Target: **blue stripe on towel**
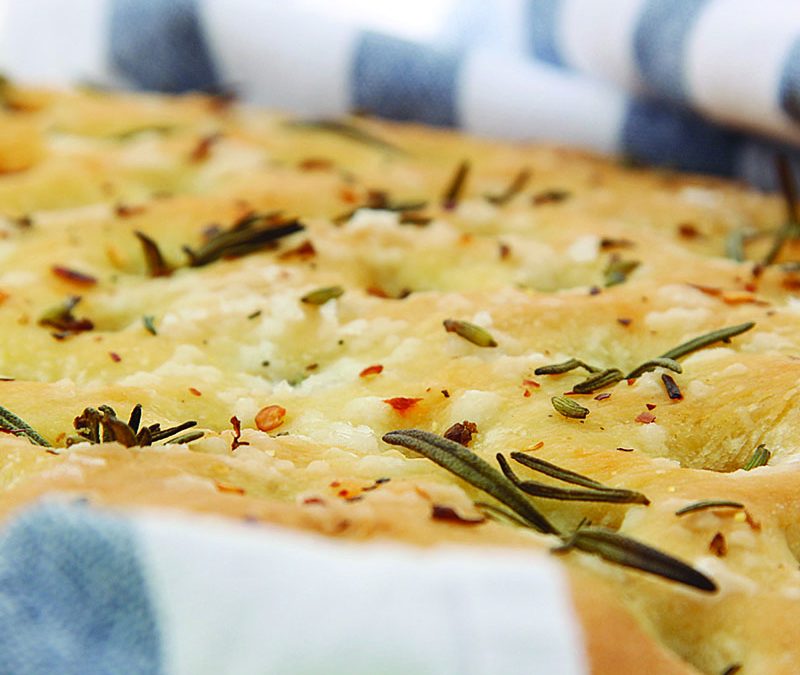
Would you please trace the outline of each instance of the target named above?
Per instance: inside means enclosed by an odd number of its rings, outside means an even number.
[[[779,86],[779,97],[781,108],[791,117],[796,121],[800,122],[800,39],[797,39],[792,46],[785,62]]]
[[[89,508],[63,505],[51,505],[35,509],[12,522],[0,536],[0,673],[19,675],[76,675],[122,673],[129,675],[155,675],[161,672],[160,643],[153,609],[149,604],[146,584],[138,564],[132,533],[123,521],[93,512]]]
[[[137,87],[173,93],[189,91],[218,91],[220,88],[215,69],[203,32],[196,0],[173,0],[166,2],[155,0],[111,0],[109,49],[111,64],[120,74]]]
[[[674,101],[683,101],[686,97],[684,73],[686,42],[697,19],[707,0],[647,0],[640,14],[634,34],[634,51],[637,67],[642,77],[653,91]]]
[[[621,151],[634,160],[689,171],[712,173],[727,176],[732,175],[742,142],[741,134],[715,125],[694,113],[685,109],[648,99],[636,99],[629,105],[622,131]]]
[[[396,120],[412,120],[439,126],[456,126],[458,121],[456,88],[461,59],[457,53],[441,51],[434,48],[416,44],[397,38],[365,31],[361,36],[356,50],[352,75],[352,104],[355,109]]]
[[[565,65],[560,52],[558,44],[559,22],[561,6],[561,0],[526,0],[526,20],[528,27],[530,42],[530,53],[536,58],[551,64],[561,66]]]

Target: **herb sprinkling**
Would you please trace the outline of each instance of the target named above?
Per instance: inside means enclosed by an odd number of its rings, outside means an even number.
[[[466,182],[470,169],[470,162],[464,159],[458,166],[442,197],[442,207],[449,210],[454,209],[458,204],[463,194]]]
[[[45,447],[50,447],[50,444],[34,429],[26,422],[9,410],[0,405],[0,430],[8,432],[16,436],[23,436],[28,439],[31,443]]]
[[[497,206],[502,206],[510,201],[525,188],[531,176],[531,171],[527,168],[523,168],[518,172],[509,185],[503,192],[495,195],[486,195],[486,200]]]
[[[601,556],[604,560],[660,576],[705,592],[714,592],[717,587],[711,579],[687,564],[659,550],[605,528],[580,525],[573,533],[562,533],[530,502],[525,494],[515,482],[492,467],[477,455],[458,443],[429,432],[415,429],[391,431],[383,436],[384,443],[401,446],[419,453],[480,490],[490,495],[507,508],[483,502],[474,503],[480,510],[511,525],[530,528],[546,534],[556,534],[562,539],[562,545],[553,549],[556,554],[575,549]],[[592,479],[520,453],[513,453],[512,458],[523,463],[522,458],[529,467],[565,481],[581,485],[596,493],[615,491]],[[646,497],[628,490],[637,497],[630,500],[634,503],[645,503]],[[519,481],[520,484],[533,482]]]
[[[743,509],[744,505],[738,502],[727,500],[703,500],[685,506],[675,512],[675,516],[683,516],[688,514],[710,509],[724,508],[739,509]]]
[[[563,396],[555,396],[550,399],[554,409],[560,414],[565,417],[575,419],[584,419],[589,415],[590,411],[573,400]]]
[[[305,229],[297,219],[285,219],[278,213],[257,213],[248,215],[238,220],[228,229],[215,234],[196,250],[184,245],[183,249],[189,258],[189,266],[194,267],[204,266],[222,258],[236,258],[271,247],[280,239]]]
[[[742,468],[746,471],[749,471],[755,468],[767,465],[771,457],[771,453],[764,444],[759,444],[749,459]]]
[[[468,341],[480,347],[488,347],[490,348],[497,347],[497,343],[488,331],[479,326],[466,321],[450,319],[445,319],[443,322],[444,327],[447,332],[453,332]]]
[[[504,475],[526,494],[541,498],[566,501],[604,502],[615,503],[631,503],[647,505],[651,502],[644,494],[632,490],[607,487],[597,482],[569,471],[560,468],[548,463],[546,474],[566,482],[586,486],[584,489],[567,488],[555,486],[537,481],[527,480],[522,480],[514,473],[505,457],[498,452],[496,458]],[[525,463],[521,458],[528,458],[520,453],[512,453],[512,459],[533,468],[530,464]]]
[[[168,276],[173,272],[172,268],[166,261],[163,256],[157,243],[150,237],[139,231],[135,231],[134,234],[138,239],[142,247],[146,265],[149,276],[154,277],[163,277]]]
[[[322,305],[331,300],[341,297],[344,293],[344,289],[340,286],[331,286],[322,288],[309,292],[301,298],[301,302],[312,305]]]

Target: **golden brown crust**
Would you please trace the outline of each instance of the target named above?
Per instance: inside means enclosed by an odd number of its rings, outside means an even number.
[[[748,672],[789,673],[800,659],[797,556],[800,552],[796,471],[800,353],[796,298],[800,275],[775,264],[762,269],[724,257],[725,239],[741,230],[750,261],[762,258],[783,215],[781,200],[718,180],[626,168],[609,160],[558,148],[503,145],[446,132],[359,119],[348,122],[380,143],[195,96],[179,99],[13,90],[0,123],[0,321],[0,404],[20,415],[55,446],[49,452],[22,439],[0,436],[0,513],[6,517],[33,501],[58,494],[116,508],[174,508],[264,521],[339,537],[519,547],[541,556],[559,540],[492,520],[472,524],[432,517],[435,505],[480,521],[473,501],[486,497],[431,463],[379,440],[389,430],[412,427],[442,433],[455,422],[475,424],[469,448],[492,463],[496,452],[525,451],[607,484],[644,492],[649,506],[533,500],[564,533],[585,518],[666,551],[711,576],[720,590],[708,595],[574,551],[560,556],[572,588],[594,672],[717,673],[737,663]],[[573,399],[590,410],[585,420],[563,418],[550,403],[587,376],[578,370],[558,375],[535,375],[536,368],[572,357],[625,373],[692,337],[748,321],[754,329],[680,359],[683,372],[673,376],[684,398],[670,400],[659,370]],[[206,438],[184,445],[126,449],[116,446],[66,445],[76,415],[88,406],[111,405],[124,420],[135,403],[142,403],[145,425],[198,420]],[[194,267],[185,253],[249,214],[297,215],[306,228],[259,252]],[[39,323],[45,312],[75,294],[74,319],[91,319],[93,330],[75,331]],[[483,347],[442,326],[446,318],[481,325],[498,345]],[[154,239],[172,273],[152,277],[135,231]],[[465,159],[472,166],[458,205],[441,203],[455,169]],[[675,511],[705,499],[735,500],[745,507],[708,509],[681,516]],[[523,167],[531,172],[526,186],[505,202],[497,199]],[[772,451],[768,467],[740,470],[761,443]],[[310,291],[339,286],[344,294],[321,305],[307,301]],[[788,242],[779,260],[799,254],[797,242]],[[242,423],[238,443],[231,417]],[[401,203],[426,203],[392,212]],[[537,477],[518,465],[520,477]]]

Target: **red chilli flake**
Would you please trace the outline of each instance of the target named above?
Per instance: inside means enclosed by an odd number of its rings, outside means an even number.
[[[221,134],[217,133],[213,133],[204,137],[199,140],[191,152],[189,158],[189,162],[196,163],[203,162],[209,158],[211,152],[212,146],[222,138]]]
[[[728,549],[726,540],[724,536],[721,532],[717,532],[714,536],[709,544],[709,551],[718,557],[724,557],[727,555]]]
[[[365,368],[359,373],[359,377],[364,378],[374,375],[380,374],[383,370],[383,366],[379,364],[375,364]]]
[[[657,405],[656,404],[648,403],[646,405],[647,409],[651,411],[657,407]]]
[[[189,387],[188,389],[190,393],[194,395],[195,396],[202,396],[202,392],[194,387]]]
[[[481,516],[476,518],[466,518],[457,513],[457,511],[451,507],[437,504],[432,504],[431,516],[433,520],[438,520],[465,525],[477,525],[485,522],[486,518]]]
[[[545,445],[544,441],[539,441],[534,445],[526,450],[531,452],[536,451],[540,449]]]
[[[324,505],[325,501],[319,497],[308,497],[304,498],[302,503],[305,505]]]
[[[656,419],[656,415],[651,412],[647,411],[648,412],[643,412],[638,415],[634,420],[638,422],[644,424],[648,424],[653,423]]]
[[[143,213],[145,209],[144,205],[130,206],[121,203],[116,205],[115,209],[115,213],[117,217],[124,218],[131,217]]]
[[[332,169],[334,165],[330,159],[319,157],[309,157],[299,162],[298,167],[301,171],[324,171]]]
[[[601,401],[609,399],[611,397],[611,393],[607,392],[603,392],[594,397],[594,400]]]
[[[310,240],[305,240],[297,247],[283,252],[277,257],[281,260],[297,259],[304,260],[314,257],[317,253],[315,248]]]
[[[110,357],[113,362],[117,363],[121,362],[122,358],[118,353],[114,352],[109,352]]]
[[[388,399],[384,399],[383,402],[389,405],[397,412],[403,414],[415,406],[418,402],[424,400],[421,398],[396,397]]]
[[[99,282],[96,277],[80,271],[63,266],[55,265],[50,268],[53,274],[62,280],[81,287],[90,287],[95,285]]]
[[[234,416],[230,417],[230,422],[233,428],[234,436],[231,443],[231,451],[235,451],[238,447],[242,446],[249,445],[249,442],[241,441],[241,422],[238,417]]]
[[[216,481],[215,484],[218,491],[224,493],[243,495],[245,494],[244,488]]]
[[[523,379],[522,384],[526,387],[540,388],[541,384],[536,381],[531,379]]]

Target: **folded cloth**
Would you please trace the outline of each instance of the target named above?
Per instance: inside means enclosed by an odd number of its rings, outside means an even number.
[[[800,6],[790,0],[607,0],[454,0],[425,40],[413,40],[369,27],[357,16],[335,20],[314,0],[286,3],[275,0],[62,0],[7,0],[0,44],[0,67],[23,79],[80,80],[170,92],[233,90],[246,100],[310,116],[338,116],[355,109],[395,119],[458,127],[477,134],[527,140],[547,140],[620,155],[636,162],[742,178],[763,188],[776,185],[773,157],[781,151],[800,166]],[[402,4],[386,4],[386,15],[401,12]]]
[[[111,516],[84,506],[51,504],[31,510],[7,527],[0,538],[0,672],[18,675],[91,675],[95,673],[124,673],[128,675],[287,675],[316,673],[453,675],[578,674],[588,672],[561,568],[545,556],[445,548],[422,552],[396,545],[346,544],[259,525],[236,524],[210,519],[149,514],[133,517]]]

